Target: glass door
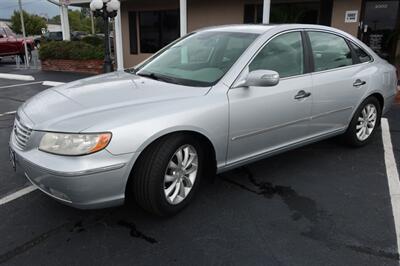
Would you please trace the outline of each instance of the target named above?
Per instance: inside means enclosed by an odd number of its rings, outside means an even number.
[[[374,1],[366,0],[364,3],[363,19],[360,25],[360,38],[365,43],[379,55],[383,58],[393,63],[395,60],[396,48],[397,44],[399,24],[398,20],[399,6],[399,0]]]

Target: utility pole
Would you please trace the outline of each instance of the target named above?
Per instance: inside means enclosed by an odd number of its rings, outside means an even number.
[[[28,69],[29,65],[29,58],[27,45],[26,41],[26,37],[24,21],[23,12],[21,1],[22,0],[18,0],[19,5],[20,17],[22,29],[24,43],[25,55],[25,65]]]
[[[95,35],[95,31],[94,20],[93,11],[90,10],[91,21],[91,25],[92,35]]]

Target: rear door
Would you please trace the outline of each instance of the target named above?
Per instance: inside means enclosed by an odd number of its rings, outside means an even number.
[[[307,31],[311,48],[314,71],[312,75],[313,87],[314,91],[312,117],[310,124],[310,130],[313,135],[321,135],[341,130],[347,127],[353,113],[369,84],[369,75],[372,73],[366,68],[364,63],[370,62],[370,57],[364,58],[366,62],[362,63],[357,60],[354,51],[351,47],[351,43],[343,37],[331,32],[317,31]]]

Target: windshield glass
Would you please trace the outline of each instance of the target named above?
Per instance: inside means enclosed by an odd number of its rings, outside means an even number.
[[[176,43],[148,62],[138,68],[136,74],[139,75],[168,82],[191,86],[212,86],[225,74],[240,56],[257,37],[259,34],[234,32],[226,32],[206,31],[193,34]]]

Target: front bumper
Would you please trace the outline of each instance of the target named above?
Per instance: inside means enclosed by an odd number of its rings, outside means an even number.
[[[127,181],[134,162],[137,157],[137,153],[132,153],[121,155],[113,155],[106,150],[101,151],[90,155],[82,156],[60,156],[46,153],[36,149],[26,150],[20,150],[11,136],[10,141],[10,147],[15,154],[16,168],[18,172],[22,172],[32,184],[48,195],[65,204],[74,207],[82,209],[94,209],[115,206],[123,204],[125,197],[125,190]]]

